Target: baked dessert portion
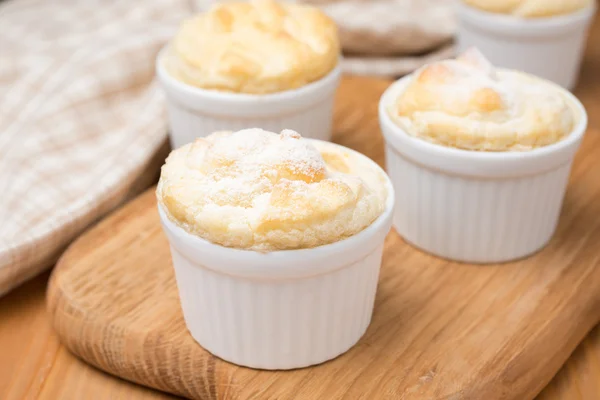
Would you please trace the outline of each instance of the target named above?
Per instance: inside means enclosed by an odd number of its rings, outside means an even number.
[[[414,73],[405,87],[401,89],[393,103],[388,106],[388,111],[394,122],[410,135],[441,145],[469,150],[492,151],[518,151],[529,150],[554,143],[562,139],[572,131],[578,119],[576,109],[561,88],[544,80],[524,73],[494,68],[477,49],[470,49],[456,59],[437,62],[426,66]]]
[[[217,132],[173,151],[166,160],[157,189],[158,202],[171,220],[188,232],[214,243],[229,247],[262,251],[310,248],[339,241],[355,234],[367,227],[384,211],[387,196],[385,175],[380,168],[365,156],[334,144],[304,139],[296,132],[287,129],[278,134],[258,129],[248,129],[235,132]]]
[[[572,13],[592,5],[595,0],[462,0],[467,4],[473,7],[489,12],[507,14],[522,17],[531,18],[550,17]]]
[[[209,10],[183,22],[162,60],[169,74],[184,83],[201,88],[242,93],[261,94],[290,90],[318,80],[332,71],[339,61],[340,48],[336,24],[320,10],[312,6],[289,3],[279,3],[273,0],[254,0],[249,2],[229,2],[215,5]]]

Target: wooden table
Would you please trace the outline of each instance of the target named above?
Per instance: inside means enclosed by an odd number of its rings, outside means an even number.
[[[45,288],[49,274],[44,274],[14,291],[0,300],[0,399],[5,400],[37,399],[50,400],[114,400],[118,399],[137,400],[158,400],[175,399],[175,397],[136,385],[111,376],[89,366],[70,354],[58,341],[49,324],[45,309]],[[600,398],[600,326],[593,330],[546,389],[538,396],[537,400],[594,400]]]
[[[85,399],[173,399],[174,397],[135,385],[113,377],[88,366],[69,353],[59,342],[50,325],[45,309],[45,290],[49,274],[44,274],[0,299],[0,400],[25,399],[74,400]],[[537,400],[582,399],[587,400],[600,399],[600,327],[596,327],[577,349],[563,368],[543,392],[539,395]],[[576,93],[588,109],[591,130],[588,134],[598,134],[600,130],[600,21],[597,20],[592,30],[579,86]]]

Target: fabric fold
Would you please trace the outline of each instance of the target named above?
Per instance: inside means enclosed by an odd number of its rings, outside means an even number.
[[[0,231],[0,295],[51,266],[69,243],[97,220],[154,181],[168,149],[166,142],[167,128],[163,96],[154,80],[154,64],[157,53],[175,32],[180,21],[208,4],[212,0],[151,0],[133,3],[129,2],[89,0],[10,0],[0,3],[0,94]],[[410,46],[410,53],[418,50],[427,53],[449,39],[452,24],[439,6],[444,0],[328,1],[306,0],[324,8],[338,23],[348,50],[380,49],[378,58],[349,57],[344,66],[349,72],[392,76],[407,72],[430,58],[412,55],[405,63],[391,54],[405,54],[401,46]],[[414,20],[414,12],[429,16],[427,20],[447,21],[429,25],[406,23]],[[433,14],[422,6],[437,3]],[[371,45],[363,41],[374,40]]]

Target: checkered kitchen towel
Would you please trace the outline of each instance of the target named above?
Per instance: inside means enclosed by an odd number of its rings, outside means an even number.
[[[154,82],[154,59],[159,49],[173,33],[178,21],[190,12],[186,1],[156,0],[141,2],[93,0],[11,0],[0,2],[0,295],[52,264],[67,244],[86,227],[152,180],[165,158],[154,157],[165,144],[166,126],[161,94]]]
[[[135,2],[112,0],[4,0],[0,5],[0,295],[52,265],[66,245],[91,224],[112,209],[147,186],[155,179],[166,154],[166,121],[162,96],[154,81],[154,60],[158,51],[175,31],[179,21],[201,7],[206,0],[148,0]],[[415,30],[390,29],[386,40],[377,27],[394,27],[393,21],[409,21],[408,15],[391,15],[379,6],[371,16],[372,30],[364,13],[359,19],[347,17],[359,12],[356,7],[372,10],[366,4],[383,3],[393,6],[401,3],[414,4],[435,0],[355,0],[311,0],[351,24],[342,26],[342,32],[353,32],[344,42],[353,50],[366,49],[368,37],[388,53],[400,52],[402,41],[411,45],[411,50],[427,50],[426,42],[435,47],[446,39],[449,33],[432,35],[430,41],[413,39],[398,36]],[[353,71],[392,74],[402,72],[392,63],[400,63],[412,69],[419,65],[419,57],[408,59],[372,59],[365,63],[354,63]],[[348,7],[339,9],[340,3],[347,3]],[[328,10],[328,1],[334,9]]]

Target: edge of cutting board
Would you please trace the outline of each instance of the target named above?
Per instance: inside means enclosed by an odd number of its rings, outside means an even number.
[[[600,202],[594,200],[600,192],[600,159],[593,154],[600,149],[600,135],[588,135],[575,165],[557,233],[546,249],[523,261],[501,265],[476,266],[439,259],[414,249],[392,231],[387,238],[372,324],[354,349],[332,361],[314,367],[291,371],[261,371],[235,366],[210,355],[192,340],[185,327],[178,302],[167,243],[160,228],[152,189],[103,220],[71,245],[53,273],[48,290],[48,309],[54,326],[63,343],[79,357],[104,371],[147,386],[188,397],[204,399],[301,399],[378,398],[421,399],[532,399],[552,377],[586,334],[600,320],[600,251]],[[382,141],[377,127],[376,100],[389,82],[362,78],[345,78],[338,94],[335,141],[363,152],[381,164],[383,160]]]

